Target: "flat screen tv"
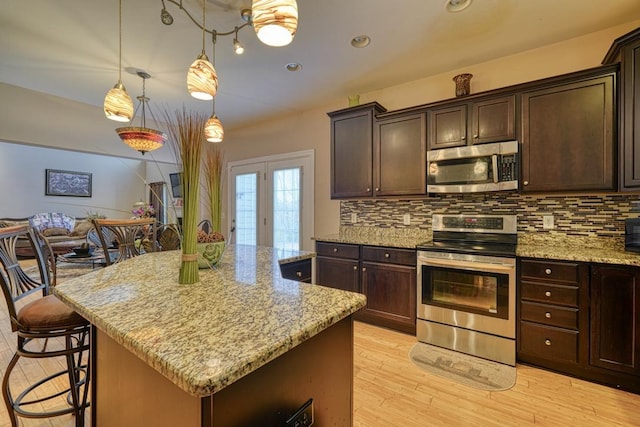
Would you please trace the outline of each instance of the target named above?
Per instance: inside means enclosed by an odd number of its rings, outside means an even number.
[[[171,184],[172,194],[173,198],[181,198],[181,173],[170,173],[169,176]]]

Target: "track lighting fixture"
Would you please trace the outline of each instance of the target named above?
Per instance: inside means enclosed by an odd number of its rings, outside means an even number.
[[[222,142],[224,135],[224,130],[221,122],[216,115],[215,110],[215,96],[212,100],[212,114],[205,124],[204,133],[207,141],[217,143]],[[212,35],[212,62],[215,67],[215,50],[216,46],[217,36],[215,30]]]
[[[235,34],[233,42],[233,46],[235,54],[239,55],[243,54],[245,49],[242,43],[239,42],[238,37],[238,27],[235,27]]]
[[[171,25],[173,22],[173,18],[171,14],[167,11],[165,5],[164,0],[162,0],[161,20],[163,24],[167,25]]]

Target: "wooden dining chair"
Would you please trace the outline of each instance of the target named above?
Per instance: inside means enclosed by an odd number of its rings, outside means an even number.
[[[181,241],[182,239],[180,230],[176,224],[162,224],[157,229],[157,237],[158,249],[161,251],[176,250],[181,248]]]
[[[156,222],[154,218],[142,218],[129,220],[115,219],[94,219],[93,223],[101,244],[105,257],[105,263],[107,266],[142,254],[146,252],[152,252],[156,250]]]
[[[50,292],[50,277],[48,265],[34,230],[27,225],[0,228],[0,285],[6,301],[12,331],[18,336],[16,350],[5,371],[2,382],[2,392],[12,426],[18,426],[18,418],[46,418],[69,414],[74,414],[76,427],[84,425],[90,376],[88,363],[90,323]],[[29,384],[19,381],[11,381],[11,375],[15,368],[28,369],[26,364],[22,368],[18,364],[21,358],[41,359],[46,358],[65,358],[64,369],[50,375],[33,373],[36,379],[31,382],[33,376],[29,375]],[[35,255],[39,274],[37,278],[27,275],[18,260],[16,253],[16,243],[19,238],[28,239]],[[60,378],[68,378],[68,383],[61,387]],[[42,366],[55,366],[50,362]],[[21,389],[18,393],[13,393],[15,388]]]

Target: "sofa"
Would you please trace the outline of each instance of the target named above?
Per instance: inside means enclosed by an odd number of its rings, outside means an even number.
[[[17,225],[30,225],[46,238],[50,245],[55,255],[71,252],[73,248],[79,246],[86,241],[86,236],[88,231],[94,227],[90,219],[77,219],[64,213],[52,212],[46,212],[44,213],[39,213],[27,218],[0,218],[0,227],[5,227]],[[27,240],[19,240],[16,245],[16,252],[19,257],[33,257],[34,254],[30,244]]]

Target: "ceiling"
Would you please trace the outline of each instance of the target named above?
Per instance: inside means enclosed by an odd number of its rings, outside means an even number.
[[[443,0],[298,0],[299,24],[295,39],[288,47],[272,48],[260,43],[251,27],[242,29],[238,37],[247,49],[243,56],[235,55],[232,50],[233,36],[218,37],[215,60],[219,81],[216,111],[227,129],[332,103],[353,93],[364,93],[452,70],[640,19],[640,0],[474,0],[466,10],[456,13],[445,12]],[[118,80],[118,0],[85,1],[69,0],[3,1],[0,19],[0,82],[54,95],[101,107],[106,93]],[[123,0],[123,42],[122,51],[123,81],[132,98],[142,93],[142,82],[134,70],[144,70],[153,76],[145,85],[155,117],[161,117],[161,111],[185,107],[211,114],[212,102],[192,99],[186,91],[186,70],[202,50],[202,33],[175,4],[165,0],[166,8],[175,19],[171,26],[162,25],[160,18],[162,0]],[[250,7],[251,0],[206,0],[206,27],[223,33],[243,24],[239,10]],[[202,0],[183,0],[183,7],[201,22]],[[362,50],[352,47],[349,40],[360,34],[370,35],[371,44]],[[296,73],[285,70],[285,63],[300,62],[304,68]],[[211,36],[206,37],[206,53],[212,59]]]

